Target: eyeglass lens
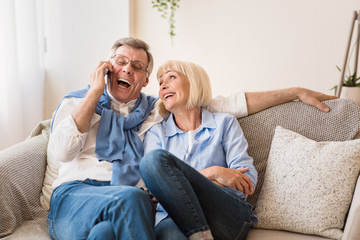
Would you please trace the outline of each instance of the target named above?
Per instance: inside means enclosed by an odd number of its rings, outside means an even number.
[[[122,66],[126,66],[129,62],[131,64],[132,68],[136,71],[142,71],[146,70],[146,66],[142,63],[138,61],[132,61],[128,58],[124,56],[120,55],[114,55],[114,60],[115,58],[116,63]]]

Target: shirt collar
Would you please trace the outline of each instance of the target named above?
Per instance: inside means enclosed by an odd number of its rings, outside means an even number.
[[[165,136],[170,137],[175,135],[184,133],[184,131],[183,131],[177,127],[177,126],[174,119],[173,113],[172,112],[167,120],[166,119],[165,126]],[[198,127],[199,131],[197,132],[199,132],[204,128],[215,128],[216,126],[216,124],[213,115],[208,111],[204,108],[202,108],[202,124]]]
[[[126,103],[121,102],[115,99],[109,91],[107,91],[107,92],[111,99],[111,108],[116,111],[120,113],[122,115],[126,117],[134,107],[136,103],[137,99],[132,100]]]

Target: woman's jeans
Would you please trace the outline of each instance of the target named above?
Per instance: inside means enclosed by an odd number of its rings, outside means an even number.
[[[155,239],[154,230],[154,206],[148,194],[138,188],[130,186],[110,186],[108,182],[100,182],[92,180],[87,180],[83,181],[74,181],[63,184],[54,190],[51,198],[50,207],[50,211],[48,217],[48,228],[51,239],[75,240],[76,239],[104,239],[108,240],[117,239],[126,239],[143,240]]]
[[[245,239],[252,224],[252,213],[251,206],[236,193],[239,192],[231,188],[226,188],[218,186],[187,164],[168,152],[163,150],[154,150],[143,157],[140,163],[140,169],[143,179],[150,191],[161,204],[178,227],[187,237],[194,233],[205,230],[210,229],[214,238],[223,240],[230,239]]]

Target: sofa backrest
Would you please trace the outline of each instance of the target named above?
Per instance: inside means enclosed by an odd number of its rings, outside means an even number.
[[[34,220],[42,225],[46,225],[46,221],[47,212],[40,205],[39,199],[41,191],[46,166],[47,150],[47,146],[50,133],[50,119],[38,124],[27,140],[23,141],[4,150],[0,151],[0,238],[10,234],[25,221]]]
[[[325,113],[314,107],[310,106],[298,101],[291,102],[279,105],[249,116],[238,119],[249,145],[248,152],[254,159],[254,164],[258,172],[258,182],[256,188],[255,193],[248,198],[248,202],[255,206],[259,194],[263,183],[267,162],[272,140],[276,126],[281,126],[316,141],[344,141],[353,139],[359,130],[360,116],[360,112],[358,106],[350,99],[337,99],[323,102],[332,109],[329,113]]]

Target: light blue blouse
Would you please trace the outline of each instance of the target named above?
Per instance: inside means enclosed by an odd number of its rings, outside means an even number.
[[[181,130],[176,126],[172,113],[167,120],[155,125],[146,133],[144,141],[145,149],[145,154],[156,149],[162,149],[168,151],[180,159],[184,161],[197,170],[204,169],[211,166],[221,166],[235,169],[248,167],[250,169],[245,174],[251,178],[254,188],[257,182],[257,172],[253,164],[253,158],[247,154],[248,143],[245,138],[242,130],[236,118],[231,115],[223,113],[211,113],[202,108],[202,123],[197,130],[192,148],[186,158],[186,155],[189,144],[188,133]],[[244,199],[246,194],[239,193]]]
[[[189,140],[188,133],[179,129],[176,125],[172,113],[167,120],[155,125],[146,133],[144,141],[144,147],[145,154],[156,149],[162,149],[168,151],[180,159],[184,161],[197,170],[204,169],[211,166],[221,166],[235,169],[242,168],[250,168],[245,174],[250,177],[253,184],[254,189],[257,182],[257,172],[253,164],[253,158],[247,154],[248,143],[245,138],[242,130],[236,118],[231,115],[223,113],[211,113],[202,108],[202,123],[195,132],[196,132],[192,147],[188,153]],[[160,204],[158,204],[157,209],[155,224],[157,224],[168,215]],[[245,193],[238,191],[239,197],[246,199]],[[257,222],[256,218],[252,217],[254,222]]]

